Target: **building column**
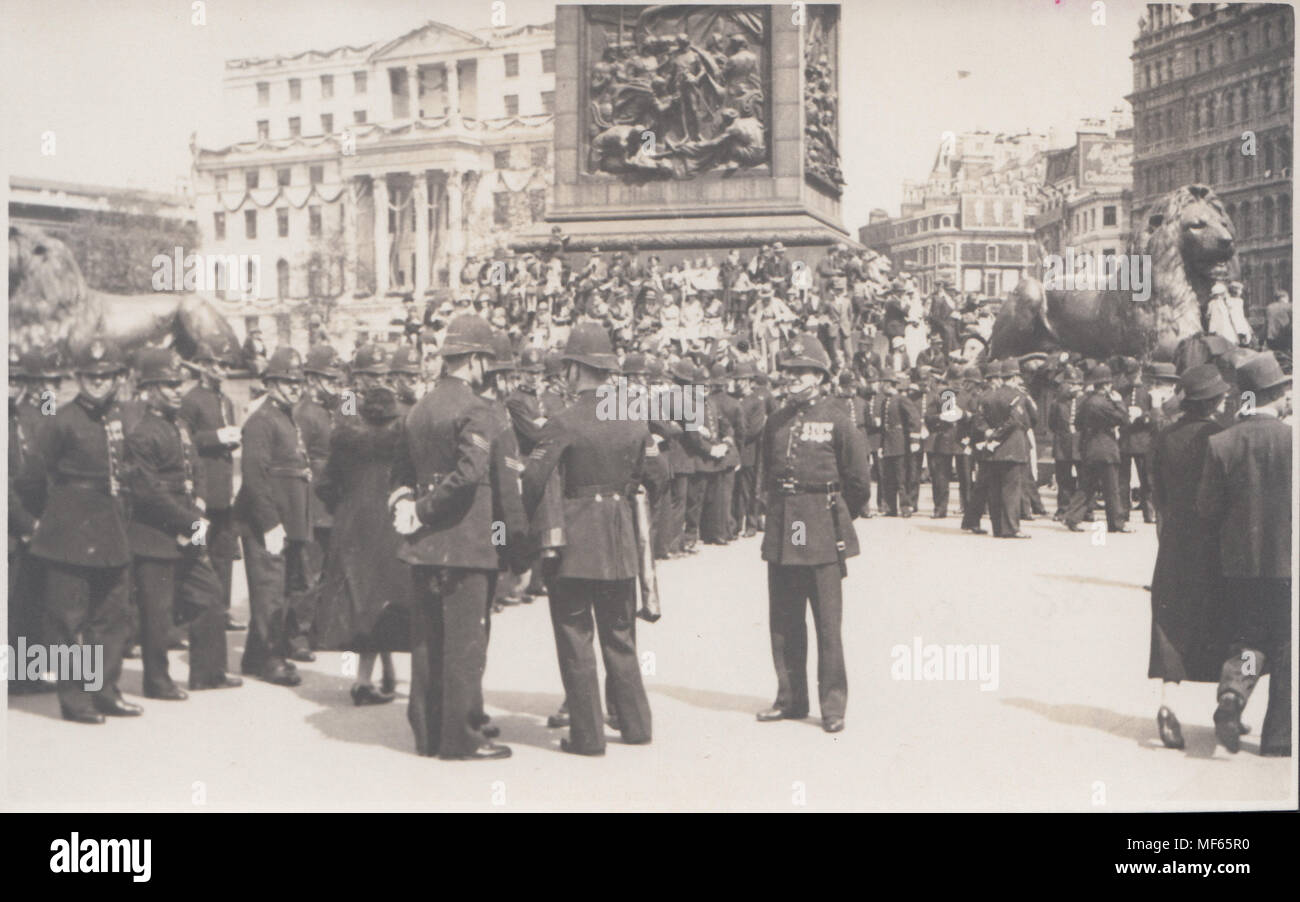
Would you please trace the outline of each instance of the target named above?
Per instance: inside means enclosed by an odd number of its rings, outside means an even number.
[[[423,293],[430,285],[429,263],[430,259],[428,216],[428,182],[426,173],[421,171],[414,174],[412,193],[412,201],[415,218],[415,259],[414,292],[417,301],[422,300]]]
[[[445,63],[445,80],[447,99],[448,115],[453,118],[459,118],[460,110],[460,105],[457,60],[450,60]]]
[[[464,254],[464,238],[462,226],[463,204],[462,171],[449,169],[446,173],[446,204],[448,212],[448,222],[447,237],[449,284],[455,290],[459,290],[459,280]]]
[[[350,300],[357,289],[358,244],[357,227],[357,205],[360,193],[360,183],[356,178],[347,179],[343,196],[342,230],[344,235],[345,255],[343,276],[344,300]]]
[[[419,107],[419,84],[418,65],[412,64],[406,67],[408,83],[408,109],[409,117],[414,120],[420,118]]]
[[[388,189],[385,173],[380,173],[373,176],[374,228],[373,232],[375,256],[374,266],[375,282],[375,297],[382,298],[389,289],[389,278]]]

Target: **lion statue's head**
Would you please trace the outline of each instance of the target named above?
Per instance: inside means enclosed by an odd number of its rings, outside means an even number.
[[[1214,190],[1206,185],[1187,185],[1174,190],[1152,209],[1138,252],[1150,255],[1153,267],[1152,308],[1155,320],[1150,340],[1152,350],[1165,357],[1181,339],[1201,331],[1203,310],[1215,282],[1236,278],[1238,269],[1233,225]]]
[[[27,227],[11,226],[8,234],[9,314],[10,342],[24,349],[48,345],[64,338],[75,317],[87,304],[89,292],[81,271],[71,251],[63,241],[41,230]]]

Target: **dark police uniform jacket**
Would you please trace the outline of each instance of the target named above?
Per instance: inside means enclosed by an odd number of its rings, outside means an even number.
[[[1076,427],[1082,434],[1081,453],[1083,462],[1117,464],[1121,461],[1118,432],[1128,421],[1127,409],[1123,404],[1098,391],[1092,391],[1079,402],[1076,418]]]
[[[580,393],[571,406],[551,417],[536,448],[530,454],[522,477],[526,506],[531,511],[539,502],[549,476],[557,466],[562,466],[564,497],[564,522],[567,544],[560,552],[558,577],[607,580],[632,579],[638,575],[638,559],[632,506],[627,493],[641,482],[649,430],[644,421],[602,419],[597,416],[598,395],[594,390]]]
[[[489,478],[492,488],[494,522],[499,522],[504,528],[504,541],[496,546],[501,569],[511,568],[520,573],[527,568],[533,547],[529,534],[529,521],[525,511],[522,493],[522,477],[524,466],[511,414],[504,401],[485,398],[498,422],[497,430],[490,438]]]
[[[500,564],[496,546],[492,545],[493,502],[491,480],[492,439],[502,427],[501,416],[462,379],[445,375],[408,413],[399,439],[390,482],[393,489],[408,488],[414,493],[417,515],[422,526],[416,533],[403,537],[397,557],[413,565],[497,571]]]
[[[270,531],[282,524],[288,540],[304,541],[310,538],[311,472],[304,443],[291,410],[267,398],[248,419],[242,428],[241,485],[234,507],[235,514],[261,535]]]
[[[882,457],[894,457],[901,456],[909,452],[909,436],[919,432],[918,411],[911,401],[901,394],[887,395],[883,395],[880,407],[880,427],[881,443],[880,452]]]
[[[1125,407],[1137,407],[1142,412],[1121,429],[1120,449],[1123,454],[1144,455],[1150,452],[1155,431],[1155,425],[1152,415],[1152,402],[1148,389],[1139,383],[1121,388],[1120,392],[1123,397]]]
[[[11,401],[9,409],[8,488],[9,510],[8,514],[9,534],[9,551],[16,550],[18,537],[30,535],[45,501],[46,486],[43,480],[38,484],[23,484],[19,477],[29,465],[37,449],[41,432],[52,418],[42,415],[40,398],[32,396],[17,403]]]
[[[208,511],[221,511],[230,509],[233,499],[233,450],[218,440],[217,429],[236,424],[234,406],[231,399],[223,393],[198,385],[183,397],[180,415],[187,423],[202,462],[202,476],[198,481],[198,495],[205,503]]]
[[[130,467],[132,507],[128,532],[133,555],[156,559],[179,559],[183,552],[175,539],[181,535],[192,536],[194,523],[204,515],[195,504],[195,488],[201,476],[201,464],[197,449],[182,418],[165,416],[151,409],[127,435],[126,456]]]
[[[1053,436],[1053,460],[1058,463],[1081,462],[1081,435],[1075,427],[1075,421],[1082,397],[1061,398],[1054,402],[1049,412],[1048,427]]]
[[[294,420],[301,432],[313,479],[318,481],[323,475],[329,456],[330,440],[334,425],[335,412],[314,399],[303,397],[295,407]],[[315,528],[330,528],[334,522],[332,516],[323,504],[313,504],[310,511],[311,525]]]
[[[1029,446],[1027,433],[1030,423],[1023,394],[1011,386],[1001,386],[985,394],[979,404],[976,414],[977,439],[997,443],[989,459],[994,461],[1027,463],[1029,459]]]
[[[925,422],[930,434],[925,450],[937,455],[952,455],[961,453],[960,441],[962,419],[950,422],[944,421],[940,415],[947,409],[953,409],[961,407],[957,390],[945,384],[938,384],[930,392],[925,413]]]
[[[736,436],[740,447],[740,460],[742,468],[750,468],[756,466],[763,429],[767,415],[765,399],[755,392],[740,399],[742,431]]]
[[[763,469],[766,474],[767,523],[762,546],[762,560],[783,565],[831,565],[839,560],[836,543],[843,540],[845,558],[859,554],[859,547],[852,519],[859,516],[870,495],[866,441],[839,404],[828,398],[815,398],[808,402],[791,401],[768,417],[762,442]],[[796,520],[802,523],[803,544],[794,544]]]
[[[130,563],[130,550],[127,533],[125,439],[120,407],[114,402],[98,407],[80,395],[74,401],[61,405],[39,437],[37,449],[20,479],[19,492],[30,496],[49,479],[47,498],[30,545],[30,553],[42,559],[70,565],[97,567],[119,567]]]

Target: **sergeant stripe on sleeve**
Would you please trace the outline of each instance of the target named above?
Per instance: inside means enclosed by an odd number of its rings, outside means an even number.
[[[525,470],[525,466],[522,461],[510,456],[505,456],[505,463],[507,467],[518,472],[522,472]]]
[[[482,436],[471,432],[470,439],[473,444],[481,450],[486,452],[490,450],[490,442]]]

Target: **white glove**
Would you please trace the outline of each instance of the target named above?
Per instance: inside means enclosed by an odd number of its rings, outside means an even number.
[[[264,534],[264,542],[267,552],[273,555],[280,555],[283,551],[286,538],[286,534],[283,525],[279,525]]]
[[[239,445],[241,438],[241,432],[240,427],[231,425],[219,428],[217,431],[217,438],[222,444],[231,445]]]
[[[416,510],[416,505],[413,500],[406,498],[396,502],[393,508],[393,520],[395,530],[401,535],[411,535],[418,531],[421,526]]]
[[[711,445],[710,452],[710,456],[716,459],[724,458],[729,447],[724,443]]]

